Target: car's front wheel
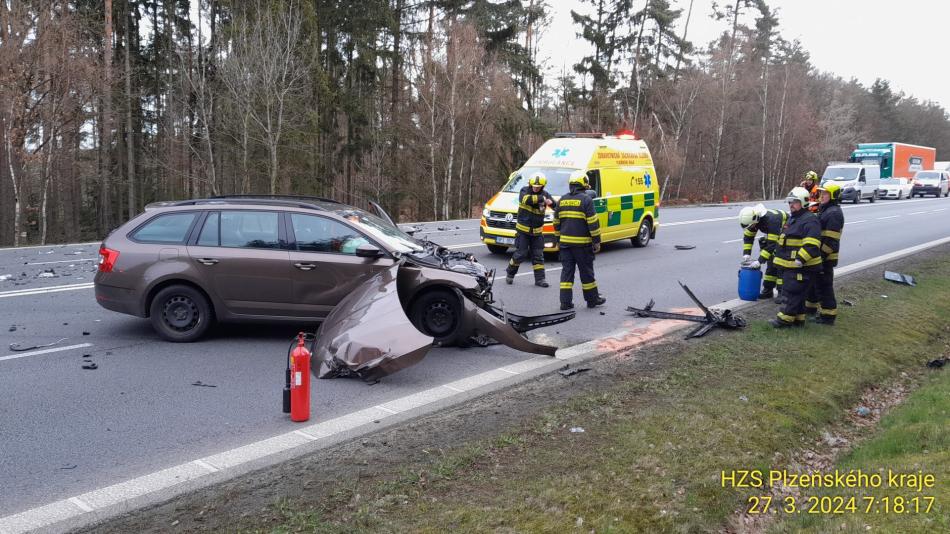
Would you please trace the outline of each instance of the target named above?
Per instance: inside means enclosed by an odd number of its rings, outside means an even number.
[[[435,342],[440,345],[451,345],[458,341],[462,319],[462,304],[458,295],[453,291],[446,289],[436,289],[425,292],[413,301],[410,311],[410,318],[415,326],[423,333],[434,338]]]
[[[903,194],[902,191],[899,191],[897,198],[897,200],[901,200],[903,198]]]
[[[213,310],[206,296],[195,288],[185,285],[171,285],[160,290],[152,300],[150,307],[150,319],[154,329],[164,339],[173,342],[192,342],[202,338],[214,322]]]

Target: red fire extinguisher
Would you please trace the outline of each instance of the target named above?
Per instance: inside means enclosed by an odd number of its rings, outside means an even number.
[[[297,345],[290,354],[290,408],[291,420],[295,422],[304,422],[310,419],[310,363],[311,353],[305,346],[305,335],[301,331],[298,335]]]

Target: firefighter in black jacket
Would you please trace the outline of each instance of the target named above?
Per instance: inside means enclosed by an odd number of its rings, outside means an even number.
[[[815,275],[821,270],[822,259],[820,249],[821,226],[817,215],[807,210],[809,192],[801,187],[795,187],[787,198],[790,210],[790,216],[779,237],[774,261],[783,271],[783,286],[782,293],[786,300],[783,308],[771,322],[774,327],[779,328],[804,324],[806,316],[805,309],[805,300]]]
[[[573,309],[573,287],[575,267],[579,270],[584,298],[589,308],[604,304],[607,300],[599,294],[593,270],[594,254],[599,251],[601,231],[592,198],[584,192],[590,187],[587,176],[583,171],[576,171],[569,179],[570,193],[561,197],[555,209],[554,220],[555,234],[559,242],[561,263],[563,267],[560,280],[560,301],[562,310]]]
[[[786,212],[774,209],[766,209],[763,204],[752,207],[743,207],[739,214],[740,224],[743,229],[743,264],[751,263],[754,269],[761,265],[767,265],[759,298],[766,299],[773,297],[773,291],[777,286],[781,291],[781,271],[774,263],[773,258],[779,236],[788,217]],[[759,240],[760,253],[758,259],[753,261],[751,256],[754,240],[758,232],[764,234]]]
[[[512,284],[521,263],[530,257],[534,273],[535,285],[542,287],[550,287],[545,279],[544,262],[544,249],[543,228],[545,211],[548,206],[552,206],[554,202],[552,196],[543,188],[546,184],[546,177],[539,172],[529,178],[528,185],[522,188],[519,193],[519,208],[517,216],[515,245],[516,249],[509,263],[506,273],[506,284]]]
[[[841,234],[844,226],[844,214],[838,203],[840,198],[841,186],[831,183],[819,188],[820,194],[820,205],[818,215],[821,227],[821,244],[822,270],[816,277],[805,303],[806,310],[816,314],[815,322],[820,324],[833,325],[837,314],[837,305],[834,289],[834,269],[837,265]]]

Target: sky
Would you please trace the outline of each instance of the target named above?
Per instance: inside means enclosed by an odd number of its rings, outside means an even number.
[[[950,66],[946,63],[950,48],[950,0],[768,0],[769,4],[779,17],[779,33],[788,41],[798,39],[810,55],[812,64],[820,70],[832,73],[846,80],[854,78],[867,87],[878,77],[889,80],[894,91],[902,91],[921,100],[933,100],[950,111]],[[553,15],[550,26],[542,36],[539,45],[539,56],[546,60],[549,73],[571,72],[572,65],[590,52],[585,42],[576,36],[578,26],[572,24],[570,11],[589,12],[590,6],[575,0],[548,0]],[[695,0],[687,37],[698,49],[715,39],[730,23],[711,19],[712,1]],[[683,9],[678,31],[681,35],[689,0],[670,0],[674,7]],[[634,0],[637,10],[647,0]],[[720,0],[720,4],[733,2]]]

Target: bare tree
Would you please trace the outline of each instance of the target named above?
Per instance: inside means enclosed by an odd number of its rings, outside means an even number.
[[[279,187],[279,153],[282,137],[286,132],[287,123],[300,112],[291,104],[306,88],[310,62],[301,47],[301,20],[295,2],[275,7],[257,1],[254,8],[243,13],[243,18],[236,22],[237,31],[230,54],[222,66],[222,80],[232,97],[239,102],[247,117],[257,128],[256,138],[267,148],[269,164],[269,192],[276,195]]]

